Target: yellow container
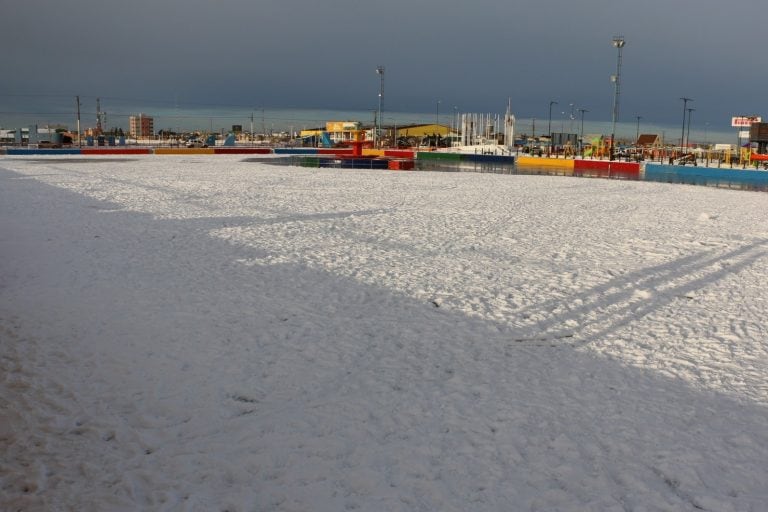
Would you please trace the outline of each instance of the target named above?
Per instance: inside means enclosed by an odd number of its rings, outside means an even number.
[[[529,167],[543,167],[552,168],[573,169],[575,161],[572,159],[562,159],[542,157],[520,156],[517,159],[517,165]]]

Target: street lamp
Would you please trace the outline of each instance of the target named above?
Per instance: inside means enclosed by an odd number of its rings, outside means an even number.
[[[380,77],[380,89],[378,97],[378,110],[377,125],[375,128],[375,132],[374,136],[375,142],[379,147],[380,145],[379,135],[381,130],[382,118],[382,106],[384,87],[384,74],[385,70],[384,66],[377,66],[376,72]]]
[[[439,108],[441,101],[442,100],[437,100],[436,103],[436,120],[435,131],[436,135],[435,140],[435,147],[437,148],[439,144],[438,145],[439,135]]]
[[[557,105],[558,103],[557,101],[551,100],[549,103],[549,110],[548,129],[548,133],[549,141],[547,154],[549,155],[551,154],[552,136],[551,126],[552,112],[552,107],[553,105]]]
[[[636,136],[636,141],[635,143],[637,146],[638,142],[637,142],[639,139],[639,132],[640,120],[644,118],[638,114],[637,116],[635,116],[637,121]]]
[[[612,45],[618,50],[617,65],[617,69],[616,74],[611,76],[611,80],[613,81],[615,86],[612,118],[612,133],[609,159],[613,161],[614,157],[615,137],[616,125],[619,115],[620,78],[621,65],[622,61],[622,50],[625,45],[625,41],[623,36],[614,36],[612,40]]]
[[[685,97],[680,98],[683,102],[683,117],[681,137],[681,154],[684,154],[684,150],[683,148],[685,132],[686,121],[687,103],[690,101],[694,101],[693,99]]]
[[[579,146],[580,153],[581,153],[583,158],[583,145],[584,123],[584,114],[590,110],[588,110],[583,108],[579,108],[578,111],[581,115],[580,139]]]

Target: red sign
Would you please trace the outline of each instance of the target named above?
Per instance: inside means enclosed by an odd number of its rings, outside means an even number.
[[[758,122],[762,122],[761,116],[738,116],[736,117],[732,117],[732,127],[750,127],[752,123]]]

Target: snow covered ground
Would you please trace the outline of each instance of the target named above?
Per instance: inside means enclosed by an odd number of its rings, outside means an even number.
[[[381,511],[657,511],[662,510],[765,511],[768,500],[768,194],[653,183],[553,177],[459,173],[367,171],[276,167],[225,156],[128,158],[0,158],[0,510]]]

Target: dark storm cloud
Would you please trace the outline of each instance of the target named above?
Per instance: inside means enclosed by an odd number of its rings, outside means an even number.
[[[382,2],[342,0],[286,0],[136,1],[120,3],[86,0],[59,2],[34,0],[22,2],[3,2],[0,27],[6,50],[0,54],[0,94],[5,105],[18,94],[78,94],[217,104],[368,109],[376,106],[379,83],[374,67],[386,65],[385,102],[390,110],[430,112],[438,99],[447,107],[457,105],[464,111],[499,111],[511,96],[518,117],[545,116],[550,99],[587,108],[595,119],[610,119],[613,85],[608,81],[616,66],[616,50],[610,45],[613,34],[625,35],[621,106],[627,116],[641,113],[645,118],[668,122],[678,118],[679,96],[694,97],[698,115],[721,121],[734,113],[761,113],[765,103],[766,62],[760,51],[764,0],[654,0],[634,1],[580,0],[475,0],[471,1],[393,0]]]

